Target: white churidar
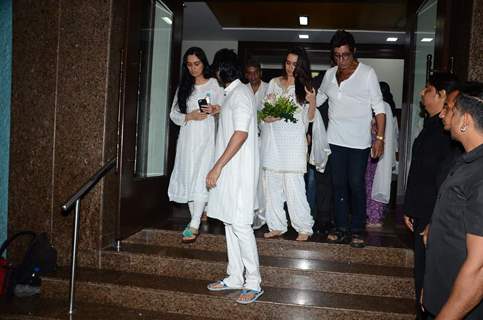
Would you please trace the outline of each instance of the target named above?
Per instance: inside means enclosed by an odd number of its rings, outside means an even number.
[[[383,100],[378,80],[375,72],[373,68],[360,62],[351,76],[347,79],[338,84],[336,76],[337,66],[330,69],[325,73],[322,83],[318,91],[316,100],[318,106],[324,103],[326,99],[329,99],[329,123],[327,133],[329,143],[340,146],[356,149],[365,149],[371,147],[371,127],[372,113],[376,114],[384,113],[384,109]]]
[[[185,118],[186,114],[180,112],[177,100],[177,93],[176,93],[171,110],[170,117],[175,124],[181,127],[178,137],[175,162],[168,189],[168,195],[171,201],[182,203],[193,201],[206,202],[208,198],[208,192],[206,188],[206,177],[213,164],[215,147],[215,122],[212,116],[200,121],[191,121],[185,122]],[[187,102],[187,108],[186,113],[199,109],[198,104],[198,99],[209,97],[212,104],[217,104],[221,105],[223,100],[223,90],[219,85],[216,79],[212,78],[204,84],[195,86],[193,91]]]
[[[267,208],[266,213],[267,224],[270,230],[277,230],[283,233],[287,231],[287,219],[283,204],[286,200],[291,223],[294,229],[299,233],[310,235],[313,233],[312,229],[314,221],[310,213],[310,209],[305,192],[305,181],[303,175],[290,173],[278,173],[265,170],[265,180],[267,185],[266,204]]]
[[[384,145],[384,153],[379,159],[377,165],[372,187],[371,198],[376,201],[388,204],[390,200],[390,194],[392,175],[392,170],[395,159],[395,151],[396,149],[394,137],[394,124],[392,112],[390,106],[385,102],[384,102],[386,118],[385,136]]]
[[[218,131],[216,141],[215,159],[219,158],[223,153],[235,131],[249,132],[247,138],[239,150],[221,171],[216,187],[209,191],[208,216],[222,221],[229,224],[252,224],[255,205],[256,190],[259,170],[259,154],[256,123],[256,113],[253,96],[246,86],[242,84],[240,80],[234,80],[225,90],[225,97],[220,114]]]
[[[201,221],[202,214],[206,205],[206,201],[189,201],[188,204],[189,209],[191,216],[191,218],[190,227],[195,229],[199,229],[199,228]]]
[[[235,224],[225,224],[225,233],[227,244],[228,263],[227,270],[228,277],[223,280],[228,287],[242,287],[251,290],[260,291],[261,276],[259,270],[259,261],[257,248],[254,233],[250,225],[244,224],[239,225]],[[244,274],[246,279],[244,282]]]

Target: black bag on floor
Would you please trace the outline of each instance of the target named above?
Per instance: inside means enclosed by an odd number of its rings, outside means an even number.
[[[37,277],[55,271],[57,266],[57,252],[50,244],[46,233],[37,234],[31,231],[22,231],[15,234],[5,241],[0,248],[0,257],[2,257],[9,245],[16,239],[22,236],[30,236],[31,240],[20,264],[14,266],[9,263],[7,264],[8,272],[5,272],[4,291],[7,296],[13,296],[14,290],[16,285],[29,285],[32,281],[32,277]]]

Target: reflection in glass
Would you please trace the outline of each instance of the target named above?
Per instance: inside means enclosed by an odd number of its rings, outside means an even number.
[[[171,57],[171,42],[173,13],[160,1],[154,1],[154,11],[148,19],[150,28],[141,29],[141,50],[139,54],[139,77],[137,123],[136,168],[136,177],[152,177],[165,175],[165,170],[168,124],[167,119],[169,96],[169,88]]]

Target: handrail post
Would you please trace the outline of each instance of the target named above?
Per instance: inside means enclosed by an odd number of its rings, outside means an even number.
[[[80,199],[77,199],[75,206],[74,229],[72,242],[71,265],[70,291],[69,296],[69,314],[73,314],[74,310],[75,288],[75,277],[76,269],[77,251],[79,232],[80,208]]]

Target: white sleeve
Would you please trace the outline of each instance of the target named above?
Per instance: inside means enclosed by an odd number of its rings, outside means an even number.
[[[175,95],[171,109],[170,115],[170,119],[177,125],[179,126],[183,126],[186,124],[185,117],[186,119],[186,114],[181,112],[179,108],[177,97],[178,95],[178,90],[177,88]]]
[[[241,94],[232,101],[235,101],[236,105],[233,110],[233,126],[235,131],[241,131],[248,132],[249,130],[251,119],[254,115],[254,111],[255,109],[253,103],[254,103],[254,99],[245,95]]]
[[[370,96],[370,103],[375,115],[383,113],[385,113],[385,110],[383,102],[382,94],[380,88],[379,82],[376,74],[373,68],[370,68],[367,81],[368,81],[368,88]]]
[[[327,88],[328,78],[328,74],[329,72],[327,71],[324,76],[321,84],[317,92],[316,99],[316,105],[317,107],[322,105],[328,98],[328,97],[325,92],[326,92]]]

